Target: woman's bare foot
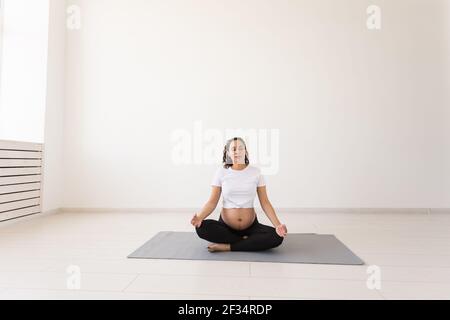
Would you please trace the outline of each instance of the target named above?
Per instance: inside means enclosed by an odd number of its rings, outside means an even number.
[[[211,243],[213,244],[208,245],[208,251],[211,252],[221,252],[230,251],[230,244],[215,243]]]

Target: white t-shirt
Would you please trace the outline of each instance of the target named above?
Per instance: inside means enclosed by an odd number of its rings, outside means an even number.
[[[230,167],[227,169],[221,167],[217,169],[212,180],[212,186],[218,186],[222,188],[223,202],[223,208],[254,208],[254,200],[256,196],[256,191],[257,187],[265,186],[265,182],[264,177],[261,173],[259,168],[249,165],[244,170],[235,170]]]

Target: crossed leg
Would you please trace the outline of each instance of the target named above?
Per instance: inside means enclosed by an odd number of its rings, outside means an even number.
[[[199,237],[211,242],[228,245],[228,247],[224,246],[219,246],[220,251],[228,251],[227,248],[231,251],[257,251],[270,249],[279,246],[282,242],[284,238],[279,236],[273,227],[261,224],[259,222],[255,223],[247,229],[243,230],[234,230],[223,222],[210,219],[205,219],[199,227],[195,229]]]

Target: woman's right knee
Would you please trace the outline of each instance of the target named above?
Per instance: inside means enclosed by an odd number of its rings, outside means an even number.
[[[205,236],[208,228],[208,225],[212,222],[209,220],[203,220],[200,226],[195,228],[197,233],[199,237],[201,237]]]

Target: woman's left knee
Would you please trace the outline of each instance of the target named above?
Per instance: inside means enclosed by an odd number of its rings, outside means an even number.
[[[272,242],[275,248],[276,247],[278,246],[281,245],[284,239],[284,237],[279,236],[275,231],[272,235]]]

